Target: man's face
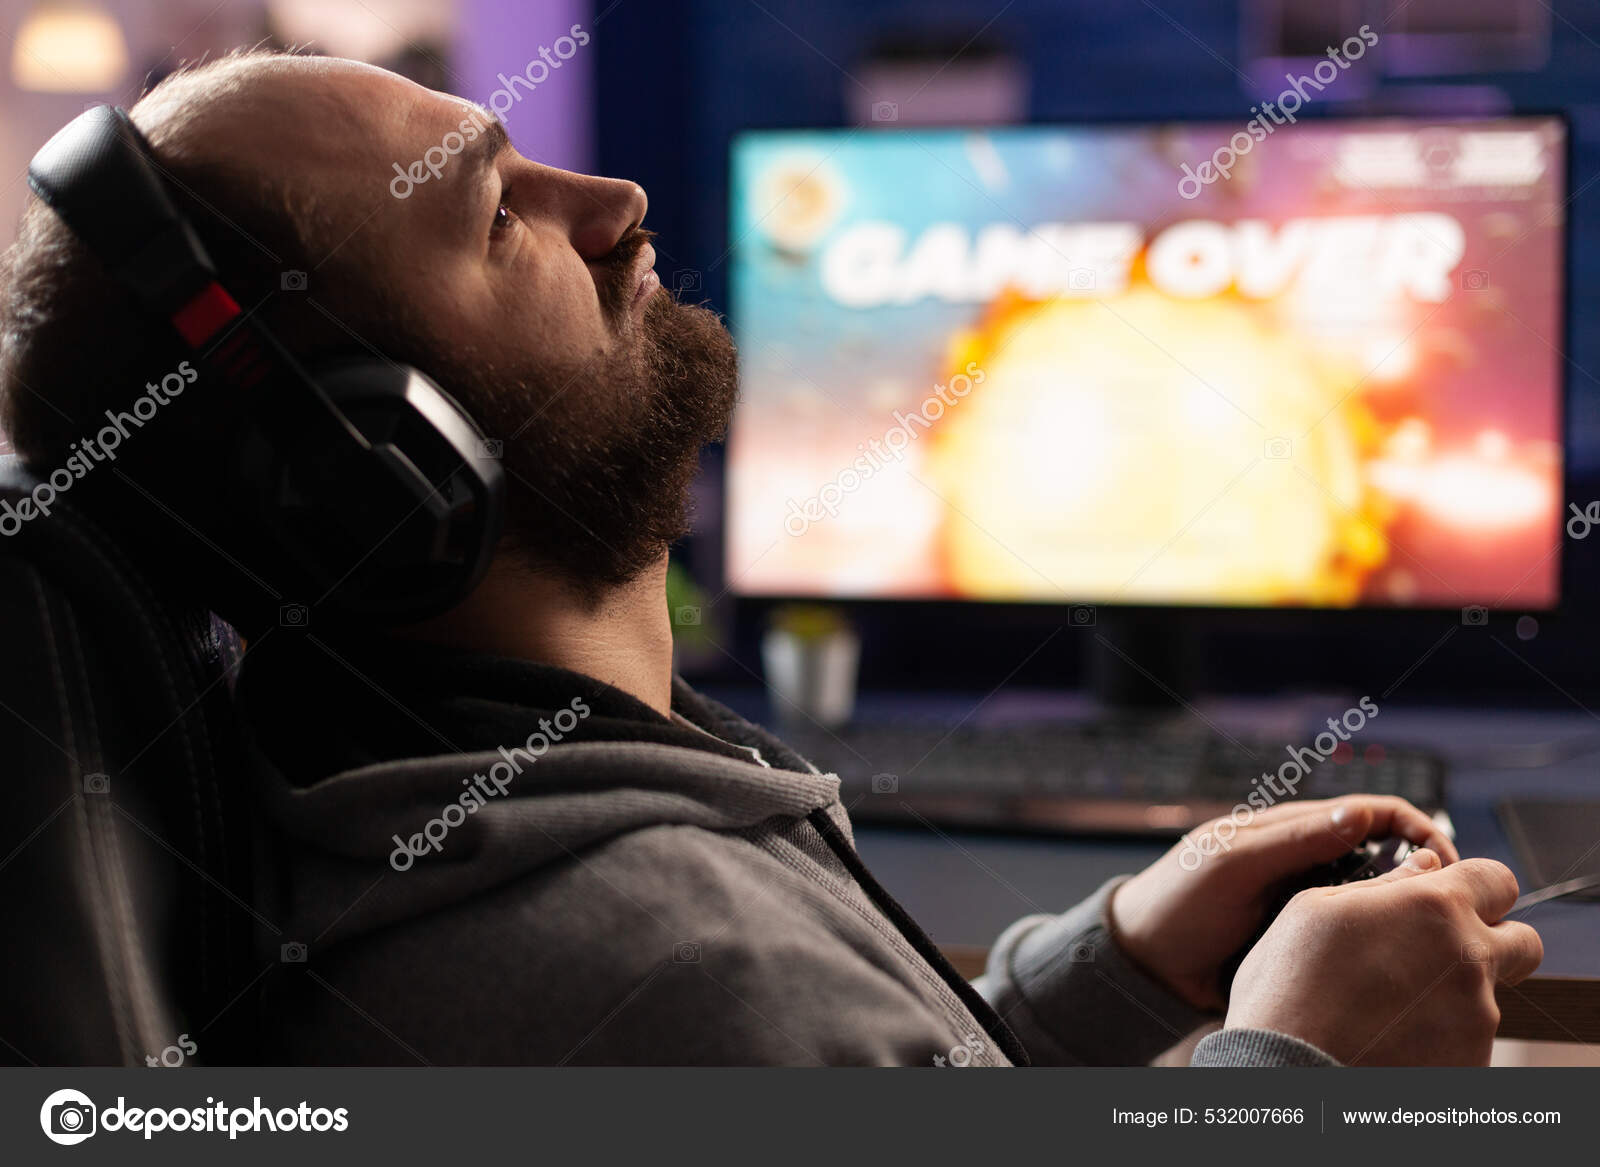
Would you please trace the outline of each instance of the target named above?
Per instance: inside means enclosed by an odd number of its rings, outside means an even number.
[[[564,172],[523,158],[508,143],[505,130],[482,109],[376,69],[327,59],[281,61],[267,83],[282,90],[265,104],[252,138],[270,137],[278,164],[314,175],[329,238],[343,240],[328,257],[371,285],[327,307],[352,331],[391,357],[423,368],[461,401],[501,452],[512,504],[508,538],[517,550],[588,592],[634,577],[686,530],[685,502],[700,446],[724,434],[737,390],[732,342],[713,313],[677,303],[652,271],[656,256],[643,229],[646,195],[635,183]],[[305,116],[284,127],[281,106],[303,104]],[[397,173],[427,176],[407,187]]]

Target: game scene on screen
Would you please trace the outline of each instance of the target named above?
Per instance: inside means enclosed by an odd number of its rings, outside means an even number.
[[[1562,526],[1563,122],[1523,116],[1475,123],[1349,118],[1280,127],[1221,172],[1209,164],[1237,125],[748,133],[736,140],[731,169],[732,325],[741,348],[743,390],[728,452],[726,577],[739,593],[1230,606],[1554,607],[1558,596]]]

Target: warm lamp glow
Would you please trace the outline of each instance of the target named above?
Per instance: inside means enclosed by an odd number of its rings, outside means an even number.
[[[99,5],[78,0],[44,0],[27,15],[15,39],[12,60],[12,80],[20,89],[49,92],[102,93],[117,86],[126,74],[129,66],[127,47],[119,25],[112,14]]]

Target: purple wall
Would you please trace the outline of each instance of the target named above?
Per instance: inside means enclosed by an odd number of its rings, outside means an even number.
[[[592,170],[594,154],[592,104],[593,55],[595,47],[592,4],[587,0],[460,0],[454,72],[468,89],[462,95],[500,110],[513,142],[526,157],[550,165],[582,171]],[[512,81],[515,103],[497,93],[506,91],[500,76]]]

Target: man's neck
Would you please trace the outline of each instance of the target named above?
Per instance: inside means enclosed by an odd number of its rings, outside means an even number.
[[[507,658],[522,659],[572,670],[603,681],[641,700],[665,716],[670,715],[672,664],[672,633],[665,593],[666,555],[640,578],[606,592],[595,602],[589,602],[560,581],[514,563],[504,554],[497,556],[483,582],[463,603],[441,616],[403,630],[396,635]]]

